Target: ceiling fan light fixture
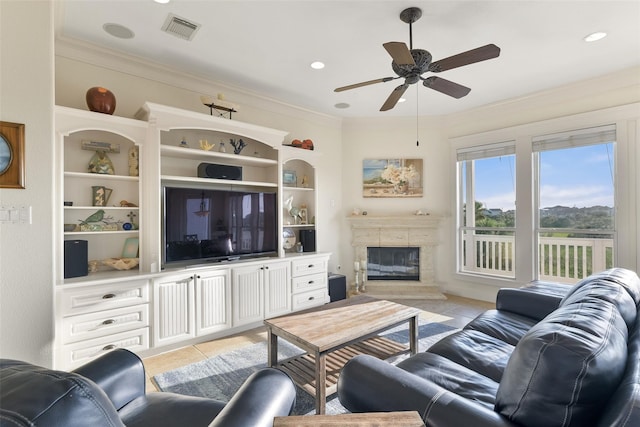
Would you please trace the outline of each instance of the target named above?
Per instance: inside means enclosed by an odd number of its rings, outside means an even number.
[[[606,37],[608,33],[600,31],[599,32],[595,32],[588,35],[582,39],[586,42],[592,42],[600,40]]]
[[[311,69],[312,68],[318,70],[322,69],[326,66],[325,65],[323,62],[319,61],[315,61],[310,64]]]

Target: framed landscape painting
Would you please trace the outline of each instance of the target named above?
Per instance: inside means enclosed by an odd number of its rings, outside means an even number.
[[[423,185],[422,181],[423,171],[423,159],[365,159],[363,162],[363,197],[370,198],[388,198],[423,197]]]

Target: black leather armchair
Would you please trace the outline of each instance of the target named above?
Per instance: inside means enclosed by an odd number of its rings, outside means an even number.
[[[0,359],[0,426],[45,426],[49,427],[102,426],[152,427],[175,426],[272,427],[274,417],[289,415],[295,403],[295,386],[286,374],[274,368],[265,368],[251,375],[228,403],[202,398],[163,392],[145,394],[145,375],[142,361],[133,353],[123,349],[117,349],[71,372],[56,371],[14,360]]]

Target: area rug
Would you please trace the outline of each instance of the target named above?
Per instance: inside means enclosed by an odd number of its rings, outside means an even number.
[[[253,344],[198,362],[154,376],[153,380],[160,390],[195,396],[206,397],[226,402],[232,397],[246,379],[254,372],[266,366],[267,354],[267,342]],[[457,330],[453,327],[437,323],[428,323],[421,320],[419,326],[419,351],[424,351],[435,342]],[[297,387],[297,397],[293,415],[315,414],[315,403],[314,398]],[[387,338],[403,344],[409,344],[408,328],[405,324],[380,334]],[[278,361],[304,353],[301,349],[281,339],[278,344],[279,355]],[[349,412],[339,403],[336,393],[327,397],[326,414],[336,414]],[[400,356],[390,362],[397,363],[405,357]]]

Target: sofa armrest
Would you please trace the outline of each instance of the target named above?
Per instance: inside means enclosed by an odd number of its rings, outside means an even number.
[[[115,349],[72,371],[94,381],[107,395],[117,410],[119,410],[134,399],[145,394],[145,373],[143,364],[139,357],[131,351],[124,349]]]
[[[556,283],[535,281],[523,287],[515,289],[505,288],[499,290],[496,300],[496,309],[501,310],[508,311],[535,319],[541,320],[557,308],[564,297],[572,286]]]
[[[276,368],[263,368],[250,376],[208,427],[244,427],[248,426],[257,427],[272,427],[274,418],[278,416],[289,416],[294,406],[296,398],[296,390],[293,382],[288,375]]]
[[[483,405],[458,396],[431,382],[389,363],[368,355],[359,355],[347,362],[341,371],[338,383],[338,397],[343,406],[352,412],[373,412],[416,411],[423,417],[425,424],[431,427],[450,427],[466,425],[477,427],[517,427],[505,418]]]

